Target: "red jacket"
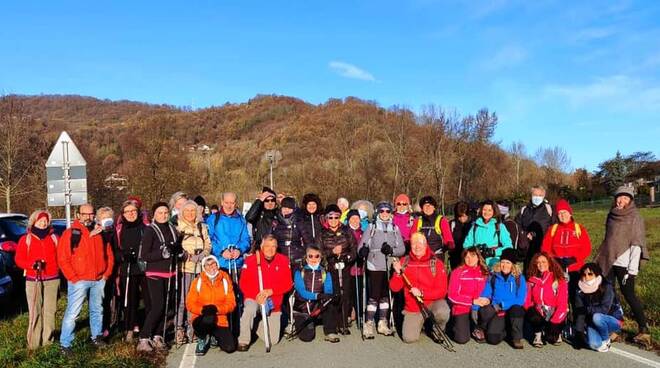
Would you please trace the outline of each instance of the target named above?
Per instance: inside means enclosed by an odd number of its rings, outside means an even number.
[[[464,265],[451,272],[449,284],[448,298],[452,303],[452,315],[458,315],[470,313],[473,305],[473,300],[480,297],[488,279],[488,275],[484,275],[481,269],[478,265],[474,267]]]
[[[35,261],[40,260],[44,260],[46,266],[41,275],[42,280],[47,280],[59,278],[59,269],[57,259],[57,242],[52,238],[56,235],[47,235],[44,239],[40,239],[29,231],[27,234],[20,238],[16,251],[15,257],[15,261],[18,266],[26,271],[27,280],[32,280],[36,279],[36,272],[32,267]],[[27,241],[28,237],[30,239],[29,246]]]
[[[413,287],[418,288],[422,293],[424,304],[428,306],[435,301],[445,298],[447,291],[447,277],[444,264],[440,259],[436,259],[435,264],[435,277],[431,268],[431,258],[433,254],[428,246],[426,253],[420,258],[416,257],[412,252],[408,255],[409,259],[408,263],[403,273],[409,280]],[[405,296],[405,310],[412,313],[419,313],[420,311],[416,299],[407,289],[404,294]],[[390,287],[395,293],[405,287],[403,279],[399,274],[395,273],[390,280]],[[402,259],[402,263],[406,262]]]
[[[556,225],[551,225],[548,229],[543,240],[541,251],[547,252],[550,256],[562,258],[565,257],[576,257],[576,262],[568,267],[568,272],[579,271],[584,264],[584,262],[591,252],[591,242],[587,231],[583,226],[572,221],[568,223],[560,223]],[[557,226],[553,237],[552,230]]]
[[[76,219],[72,224],[70,229],[65,230],[60,239],[57,249],[57,255],[58,263],[62,272],[67,280],[74,283],[80,281],[96,281],[102,278],[108,279],[113,272],[114,258],[111,244],[104,244],[103,236],[99,234],[90,237],[90,233],[86,227]],[[80,241],[76,249],[72,253],[71,246],[71,238],[73,229],[77,229],[81,232]]]
[[[274,306],[273,312],[280,312],[284,294],[291,290],[293,284],[289,260],[287,256],[277,253],[271,262],[267,262],[261,251],[257,251],[255,254],[251,255],[246,258],[240,275],[239,286],[244,295],[244,299],[250,299],[255,300],[256,296],[259,292],[259,286],[256,255],[259,254],[261,259],[261,266],[263,281],[263,289],[273,289],[273,295],[271,296]]]
[[[213,284],[204,271],[196,278],[192,282],[186,298],[186,307],[190,315],[189,317],[191,322],[196,318],[201,315],[202,310],[205,305],[215,305],[217,309],[217,326],[222,327],[229,327],[227,314],[233,311],[236,306],[236,302],[231,279],[225,271],[220,271]]]
[[[525,304],[525,309],[532,307],[536,308],[541,315],[545,316],[542,306],[550,307],[554,309],[550,323],[559,324],[566,318],[568,309],[568,284],[566,280],[555,282],[552,272],[547,271],[540,277],[532,277],[528,280],[527,285],[528,289]]]

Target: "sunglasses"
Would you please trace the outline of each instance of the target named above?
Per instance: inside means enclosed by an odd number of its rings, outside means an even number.
[[[388,209],[382,209],[378,212],[383,213],[390,213],[392,212]]]
[[[408,203],[396,203],[397,206],[408,206]]]
[[[593,276],[595,275],[594,272],[590,272],[588,271],[583,274],[585,276]]]
[[[341,217],[337,216],[328,216],[327,219],[330,220],[337,220]]]
[[[316,259],[320,258],[321,255],[319,254],[308,254],[307,257],[309,259]]]
[[[125,214],[134,213],[136,213],[139,211],[135,210],[126,210],[122,212]]]
[[[276,202],[276,200],[272,198],[270,198],[265,200],[264,199],[264,203],[272,203]]]

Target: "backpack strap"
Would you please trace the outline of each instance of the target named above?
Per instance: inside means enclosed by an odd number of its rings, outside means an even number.
[[[202,277],[200,276],[198,276],[196,284],[196,290],[198,294],[201,292],[202,281]],[[228,292],[228,283],[225,277],[222,277],[223,288],[226,295]]]
[[[574,230],[577,238],[579,239],[581,235],[581,229],[580,225],[576,222],[574,220]],[[558,224],[553,224],[551,228],[551,237],[555,238],[554,237],[556,233],[557,227],[558,229]]]

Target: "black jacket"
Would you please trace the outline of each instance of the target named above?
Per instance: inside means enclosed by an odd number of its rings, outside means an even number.
[[[305,249],[302,243],[302,236],[296,215],[293,213],[287,216],[284,216],[279,212],[272,232],[278,241],[278,252],[290,258],[290,263],[301,261],[305,255]]]
[[[256,246],[260,245],[263,237],[272,233],[277,214],[277,208],[270,210],[266,210],[262,201],[258,199],[253,202],[253,203],[249,210],[245,216],[246,221],[252,224],[252,235],[253,242]]]
[[[177,232],[173,225],[168,222],[163,224],[153,224],[150,226],[145,227],[142,240],[143,245],[141,259],[147,262],[146,272],[170,272],[174,271],[172,257],[176,257],[170,254],[170,258],[163,258],[163,248],[174,243],[179,241]],[[163,235],[164,243],[161,242],[153,227],[157,225]]]

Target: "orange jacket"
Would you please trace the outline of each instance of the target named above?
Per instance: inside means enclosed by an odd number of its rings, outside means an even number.
[[[228,327],[228,321],[227,314],[234,310],[236,306],[236,302],[231,279],[227,273],[220,270],[218,275],[212,284],[211,281],[204,271],[196,278],[192,282],[186,298],[186,307],[189,313],[191,322],[196,318],[201,315],[202,309],[205,305],[215,305],[217,309],[217,326],[222,327]]]
[[[102,235],[98,234],[90,237],[90,233],[86,227],[76,219],[72,224],[70,229],[65,230],[60,239],[57,249],[57,258],[59,267],[67,280],[74,283],[80,281],[96,281],[102,278],[108,279],[111,275],[113,271],[114,259],[111,244],[105,244]],[[80,241],[76,249],[72,253],[71,246],[72,231],[76,229],[80,231]]]

